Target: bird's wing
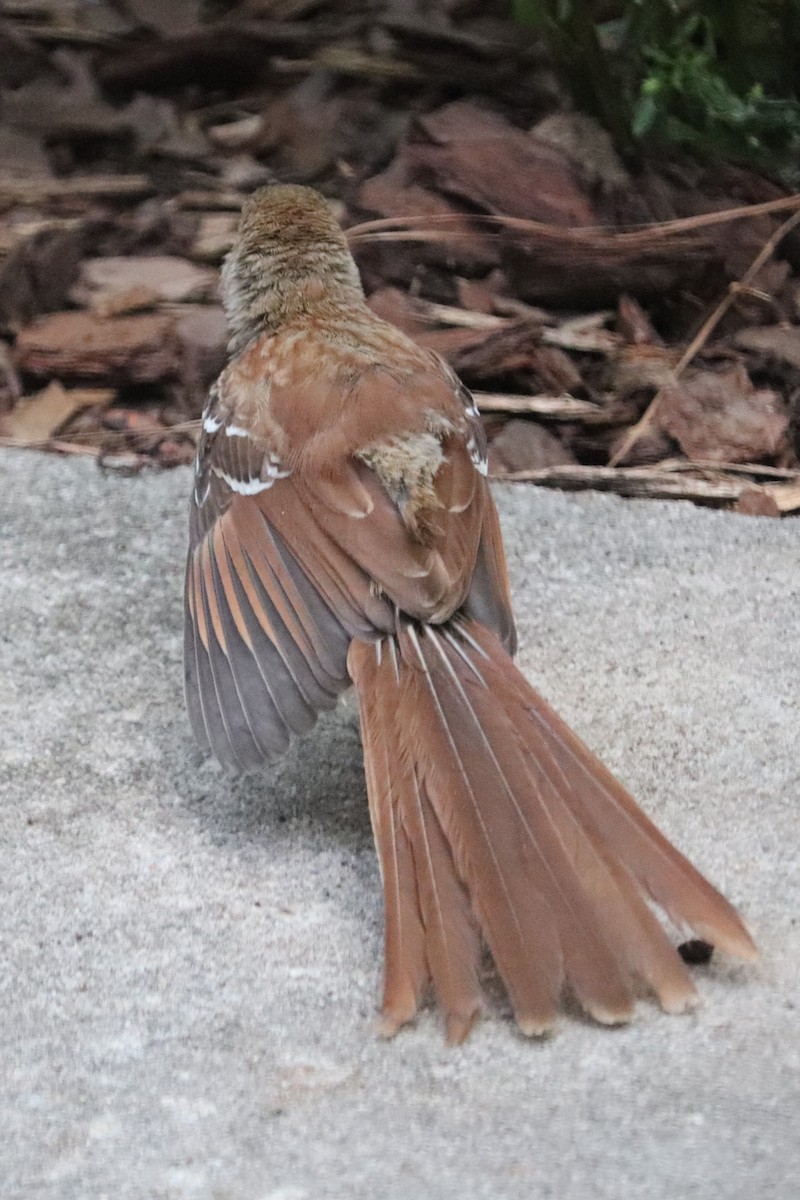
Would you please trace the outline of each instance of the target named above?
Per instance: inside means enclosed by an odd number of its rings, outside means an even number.
[[[486,627],[496,634],[508,654],[514,656],[517,646],[517,638],[512,606],[509,580],[498,514],[492,498],[488,495],[477,556],[468,594],[463,606],[464,615]]]
[[[339,693],[349,684],[345,660],[353,630],[335,615],[336,609],[299,568],[295,554],[265,519],[259,502],[273,486],[281,495],[289,480],[275,448],[280,439],[251,420],[241,425],[222,388],[213,388],[205,411],[197,455],[190,518],[190,542],[185,585],[185,689],[190,720],[198,740],[230,768],[245,769],[276,758],[285,751],[293,734],[303,733],[313,725],[319,711],[333,706]]]
[[[186,689],[189,712],[197,736],[224,762],[240,770],[281,754],[294,734],[309,730],[321,708],[331,707],[348,682],[346,659],[351,638],[369,639],[395,629],[397,610],[422,620],[443,621],[476,593],[490,625],[502,633],[510,619],[499,532],[484,477],[480,424],[468,394],[432,359],[430,371],[414,372],[414,384],[377,366],[337,360],[336,356],[289,355],[285,366],[261,352],[243,356],[225,372],[210,396],[198,449],[186,581]]]

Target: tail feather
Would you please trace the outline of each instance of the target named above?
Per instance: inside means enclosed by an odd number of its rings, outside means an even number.
[[[640,885],[679,928],[685,926],[724,951],[745,959],[757,958],[757,949],[736,910],[669,841],[643,812],[621,784],[514,668],[511,683],[517,704],[516,726],[525,742],[529,757],[544,768],[596,845],[604,847],[604,854],[624,864]],[[480,629],[484,649],[493,639]],[[491,651],[499,658],[504,654],[496,642]]]
[[[382,1009],[384,1033],[391,1034],[414,1015],[423,988],[430,974],[440,1004],[444,1012],[448,1041],[455,1044],[465,1038],[482,1006],[478,972],[481,949],[466,893],[457,875],[450,848],[409,755],[400,751],[402,744],[398,730],[400,714],[385,701],[387,690],[393,691],[400,677],[396,643],[389,641],[389,653],[381,655],[382,642],[375,646],[353,642],[348,665],[359,691],[364,750],[372,824],[382,872],[386,912],[386,960]]]
[[[531,1032],[542,1033],[554,1024],[563,976],[562,952],[549,907],[530,864],[517,823],[505,811],[503,820],[497,821],[487,798],[498,791],[497,775],[466,714],[454,701],[448,679],[428,661],[430,645],[422,646],[414,626],[409,626],[400,640],[406,672],[405,710],[409,721],[408,743],[415,748],[419,769],[456,862],[457,868],[469,891],[473,908],[496,964],[508,990],[518,1023]]]
[[[531,767],[541,775],[539,797],[550,813],[551,820],[561,826],[565,842],[572,850],[572,866],[591,902],[604,917],[604,936],[620,964],[624,965],[632,979],[641,979],[650,987],[666,1011],[680,1013],[697,1002],[697,993],[688,971],[659,922],[644,900],[631,873],[600,845],[593,842],[538,761],[531,756]]]
[[[480,961],[480,944],[467,893],[458,877],[450,848],[428,797],[414,771],[410,777],[410,786],[403,798],[402,815],[411,843],[423,920],[428,948],[428,962],[436,994],[445,1015],[448,1042],[458,1043],[464,1040],[483,1006],[478,973]]]
[[[541,799],[518,743],[498,702],[495,688],[470,674],[460,678],[442,637],[429,627],[421,639],[412,626],[406,633],[422,669],[417,675],[416,721],[429,727],[438,717],[446,729],[447,746],[467,784],[479,782],[473,790],[477,816],[461,866],[486,937],[511,996],[518,1022],[538,1032],[552,1024],[563,983],[568,984],[586,1009],[600,1021],[613,1024],[630,1018],[633,998],[626,978],[609,948],[595,914],[582,889],[570,886],[568,855]],[[462,805],[453,805],[453,783],[441,778],[443,754],[425,756],[425,740],[418,738],[423,769],[429,771],[432,802],[456,829],[464,822]],[[498,935],[492,908],[495,895],[494,880],[482,860],[488,858],[497,868],[517,936],[510,947]],[[551,1008],[544,1012],[536,1002],[531,1010],[531,973],[538,988],[545,984]]]
[[[359,689],[365,767],[371,820],[383,885],[385,908],[385,964],[382,1012],[382,1032],[390,1036],[415,1015],[428,975],[426,947],[413,859],[408,836],[402,824],[398,795],[408,784],[403,774],[391,760],[387,726],[391,711],[382,704],[377,690],[366,685]],[[354,642],[348,662],[354,678],[358,678],[355,662],[364,654],[374,653],[374,647]]]
[[[478,1009],[477,940],[470,907],[508,991],[519,1026],[528,1033],[542,1033],[554,1023],[561,994],[568,988],[588,1013],[606,1024],[629,1020],[638,982],[648,985],[668,1011],[682,1011],[697,999],[688,971],[645,900],[652,897],[675,922],[688,925],[702,937],[741,957],[752,958],[756,950],[736,911],[651,824],[625,790],[534,691],[516,669],[492,633],[473,621],[444,628],[409,624],[377,647],[353,644],[348,664],[359,694],[371,806],[384,876],[387,912],[387,959],[384,1007],[394,1029],[414,1013],[427,974],[431,975],[453,1037],[465,1036]],[[416,898],[414,955],[397,945],[398,895]],[[398,1006],[388,981],[413,978]]]

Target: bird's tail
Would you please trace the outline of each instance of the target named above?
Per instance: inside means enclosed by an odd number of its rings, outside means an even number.
[[[371,816],[385,893],[386,933],[383,1024],[389,1034],[414,1016],[429,978],[444,1012],[449,1041],[463,1040],[482,1005],[479,978],[481,940],[488,945],[522,1031],[538,1035],[553,1026],[560,1000],[569,992],[596,1020],[613,1025],[631,1018],[636,990],[644,984],[671,1013],[690,1007],[697,995],[686,967],[646,901],[654,901],[677,926],[738,957],[755,958],[756,948],[736,911],[659,832],[627,792],[523,678],[493,635],[476,622],[460,622],[442,627],[407,625],[397,635],[373,644],[353,642],[347,664],[358,692]]]

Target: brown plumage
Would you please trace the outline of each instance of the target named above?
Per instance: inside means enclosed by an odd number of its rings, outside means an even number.
[[[652,900],[677,924],[736,956],[752,958],[756,948],[735,910],[653,826],[622,787],[526,682],[510,661],[516,639],[499,525],[485,478],[485,447],[474,402],[446,364],[370,313],[343,236],[323,199],[307,187],[277,186],[257,191],[244,208],[239,239],[222,272],[233,357],[211,392],[198,451],[186,583],[186,692],[191,721],[200,741],[234,769],[273,759],[353,682],[359,702],[370,810],[384,889],[387,928],[382,1027],[391,1034],[415,1015],[430,980],[445,1017],[448,1040],[463,1040],[481,1008],[479,969],[482,942],[489,947],[522,1030],[535,1035],[550,1029],[566,993],[602,1024],[629,1020],[638,988],[647,987],[669,1012],[690,1007],[697,995],[686,967],[649,906]]]

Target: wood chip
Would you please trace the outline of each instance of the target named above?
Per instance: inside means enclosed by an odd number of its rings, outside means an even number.
[[[158,292],[143,285],[137,285],[120,291],[112,291],[105,295],[101,293],[91,305],[92,310],[98,317],[107,318],[132,314],[152,310],[159,306],[161,299]]]
[[[662,340],[656,332],[646,312],[634,297],[624,293],[619,298],[617,309],[617,330],[630,344],[638,346],[645,345],[663,346]]]
[[[609,355],[615,351],[621,342],[621,335],[603,327],[605,322],[612,314],[604,311],[600,313],[592,313],[566,322],[554,328],[545,328],[542,333],[542,340],[547,344],[575,352]]]
[[[612,357],[608,368],[607,381],[609,387],[621,400],[639,392],[650,392],[654,394],[674,380],[674,371],[680,354],[675,350],[647,344],[621,345]]]
[[[186,259],[172,255],[139,255],[135,256],[111,256],[87,259],[82,263],[78,280],[71,292],[71,297],[75,303],[101,309],[114,304],[114,298],[128,293],[133,289],[144,289],[161,301],[178,302],[207,299],[215,295],[218,284],[217,272],[208,268],[200,267]]]
[[[226,364],[229,332],[224,312],[220,306],[196,305],[186,309],[177,322],[175,335],[179,351],[180,397],[187,412],[198,414],[204,405],[207,390]]]
[[[765,485],[764,490],[774,502],[782,515],[800,511],[800,480],[795,479],[793,483]]]
[[[239,221],[239,214],[219,213],[205,213],[201,219],[189,253],[192,258],[201,262],[219,263],[232,247]]]
[[[485,380],[494,382],[505,376],[521,371],[531,371],[535,369],[537,352],[541,349],[542,337],[541,327],[524,320],[516,322],[508,322],[500,329],[490,332],[475,344],[458,353],[452,360],[456,370],[469,383]]]
[[[88,312],[61,312],[45,318],[20,332],[17,340],[16,359],[19,369],[33,374],[66,378],[100,378],[128,383],[152,382],[177,374],[178,360],[173,317],[155,314],[103,320]]]
[[[471,272],[484,271],[499,264],[498,247],[452,200],[417,181],[405,150],[401,150],[387,169],[367,180],[359,190],[357,201],[359,208],[367,212],[379,214],[382,218],[409,219],[428,218],[430,225],[415,242],[388,243],[382,260],[382,282],[415,278],[421,256],[427,262],[442,262],[450,268],[467,269]],[[367,248],[372,256],[379,256],[383,245],[381,232],[376,232],[365,245],[358,237],[351,244],[360,264],[365,258]],[[446,224],[443,243],[428,239],[431,231],[438,231],[443,220]]]
[[[574,464],[576,460],[573,454],[548,429],[534,421],[515,419],[507,422],[489,446],[489,463],[492,474],[501,478],[505,473],[546,468],[557,465]]]
[[[421,118],[418,122],[430,141],[413,141],[407,146],[410,160],[446,193],[455,194],[489,212],[574,227],[596,224],[597,219],[569,157],[557,148],[536,139],[511,125],[500,116],[466,101],[457,101]]]
[[[781,517],[781,511],[773,497],[762,487],[749,487],[744,489],[734,506],[734,510],[740,514],[754,516]]]
[[[77,275],[81,259],[94,227],[94,222],[80,219],[37,218],[30,220],[9,219],[0,222],[0,324],[14,330],[26,324],[42,312],[61,307]]]
[[[757,353],[765,358],[789,364],[800,371],[800,328],[794,326],[775,325],[743,329],[734,335],[733,340],[735,346]]]

